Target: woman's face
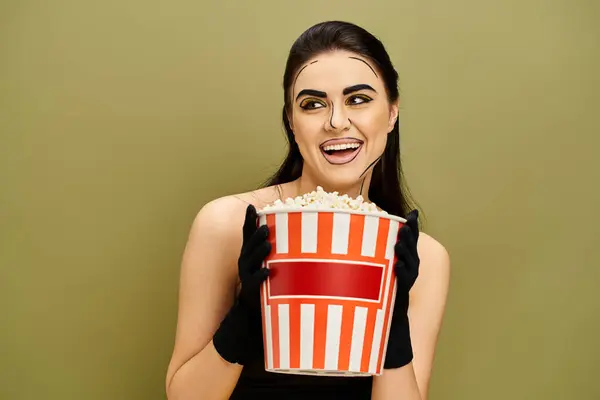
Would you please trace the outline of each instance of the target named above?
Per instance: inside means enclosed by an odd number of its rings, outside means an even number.
[[[291,113],[288,118],[304,161],[303,179],[307,178],[314,185],[320,185],[330,190],[353,192],[366,176],[365,187],[368,188],[372,168],[384,152],[388,133],[393,129],[398,113],[398,105],[389,103],[383,80],[374,65],[359,55],[343,51],[335,51],[319,55],[301,67],[291,90]]]

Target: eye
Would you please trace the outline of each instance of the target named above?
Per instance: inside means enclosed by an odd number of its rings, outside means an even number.
[[[300,103],[300,107],[303,109],[308,110],[313,110],[326,107],[325,106],[325,104],[321,101],[314,99],[305,99]]]
[[[365,104],[371,101],[372,100],[369,96],[365,95],[353,95],[348,98],[346,102],[349,105],[356,105]]]

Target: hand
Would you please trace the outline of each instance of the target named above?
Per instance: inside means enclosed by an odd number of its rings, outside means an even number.
[[[408,317],[407,313],[409,304],[409,292],[418,277],[420,260],[417,249],[417,244],[419,235],[418,218],[418,210],[412,210],[407,217],[407,221],[401,228],[399,232],[399,238],[395,246],[397,261],[394,268],[397,281],[397,290],[392,319],[384,368],[389,369],[402,367],[412,361],[413,356]]]
[[[238,272],[241,283],[241,288],[232,307],[223,320],[213,337],[213,343],[217,351],[223,359],[231,363],[237,363],[244,366],[262,353],[262,324],[260,304],[260,285],[268,276],[269,270],[261,267],[263,261],[271,250],[271,245],[267,240],[269,232],[266,224],[257,228],[257,213],[254,205],[248,205],[245,220],[243,227],[243,240],[241,252],[238,261]]]

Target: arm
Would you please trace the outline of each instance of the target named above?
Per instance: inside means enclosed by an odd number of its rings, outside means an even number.
[[[374,378],[372,396],[373,400],[411,399],[418,400],[427,400],[429,385],[435,354],[435,349],[441,327],[446,304],[450,275],[450,261],[449,256],[445,248],[433,238],[421,233],[418,244],[418,250],[421,261],[419,277],[411,290],[409,312],[411,340],[414,354],[414,358],[412,362],[403,367],[395,369],[385,369],[382,375]]]
[[[209,203],[199,212],[193,224],[183,256],[180,279],[178,320],[177,325],[174,350],[168,368],[166,380],[166,392],[169,400],[206,399],[227,399],[234,388],[242,369],[241,365],[228,363],[219,356],[212,343],[212,337],[223,318],[232,305],[237,277],[237,259],[239,255],[241,243],[241,225],[235,222],[243,220],[243,211],[235,199],[223,198]]]

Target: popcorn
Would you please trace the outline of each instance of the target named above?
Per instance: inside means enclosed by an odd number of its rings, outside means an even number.
[[[374,203],[364,201],[364,198],[360,195],[354,199],[345,194],[340,196],[338,192],[326,192],[321,186],[317,186],[316,190],[294,198],[287,198],[285,201],[277,200],[273,203],[264,207],[263,211],[273,210],[308,209],[327,210],[333,209],[380,213],[381,214],[388,214],[384,210],[380,210]]]

